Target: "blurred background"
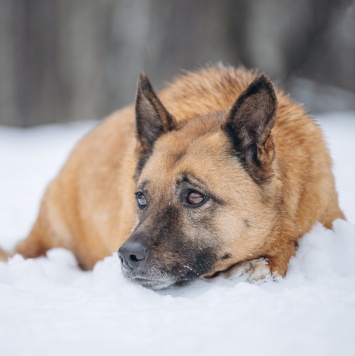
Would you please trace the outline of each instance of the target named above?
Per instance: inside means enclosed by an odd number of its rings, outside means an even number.
[[[221,62],[236,66],[241,65],[260,69],[286,90],[296,100],[304,104],[312,113],[355,110],[355,1],[344,0],[131,0],[0,0],[0,124],[21,127],[28,127],[46,123],[75,121],[101,118],[115,110],[134,101],[137,78],[141,70],[145,71],[156,89],[160,89],[183,69],[192,70],[207,64]]]

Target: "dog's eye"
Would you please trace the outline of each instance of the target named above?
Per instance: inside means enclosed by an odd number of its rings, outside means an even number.
[[[136,196],[138,204],[140,208],[144,208],[147,204],[147,201],[145,196],[144,193],[140,192],[139,192],[135,194],[137,195]]]
[[[197,206],[201,205],[205,202],[206,198],[204,195],[196,191],[189,191],[189,192],[186,198],[186,203],[189,205],[193,206]]]

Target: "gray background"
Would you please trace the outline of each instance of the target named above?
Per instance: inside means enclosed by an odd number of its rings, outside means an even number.
[[[207,63],[221,62],[228,64],[259,68],[313,112],[355,109],[355,2],[342,0],[121,0],[0,0],[0,124],[26,127],[46,123],[101,118],[120,107],[134,101],[138,73],[143,70],[148,74],[155,88],[159,89],[182,69],[195,69]]]

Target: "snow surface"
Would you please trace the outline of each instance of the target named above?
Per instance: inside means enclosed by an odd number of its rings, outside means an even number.
[[[355,355],[355,113],[335,113],[320,117],[320,123],[328,140],[333,159],[341,205],[349,221],[336,221],[333,232],[318,225],[302,239],[296,257],[291,259],[288,277],[278,282],[269,282],[259,285],[247,283],[240,278],[225,279],[221,277],[212,281],[198,281],[184,287],[154,292],[123,279],[116,254],[98,263],[92,272],[84,272],[79,269],[72,254],[64,249],[54,249],[48,252],[48,257],[28,261],[17,255],[7,263],[0,263],[0,355],[163,355],[309,355]],[[40,199],[46,185],[54,176],[64,161],[73,144],[96,123],[62,125],[23,130],[0,127],[0,245],[8,249],[27,234],[36,216]]]

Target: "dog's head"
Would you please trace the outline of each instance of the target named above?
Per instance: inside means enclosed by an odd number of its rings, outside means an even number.
[[[146,76],[142,74],[139,82],[136,103],[137,168],[136,177],[137,225],[129,238],[118,251],[124,275],[148,288],[159,289],[201,277],[209,277],[227,269],[239,262],[260,257],[275,226],[275,205],[274,148],[271,131],[275,120],[277,101],[271,82],[262,74],[237,98],[228,113],[215,113],[210,116],[177,122],[163,105],[153,90]]]

